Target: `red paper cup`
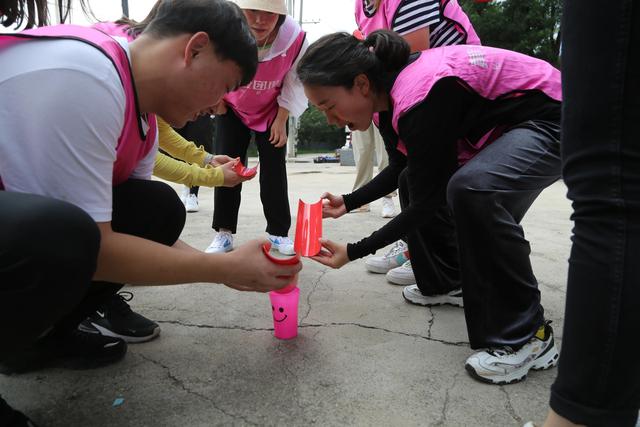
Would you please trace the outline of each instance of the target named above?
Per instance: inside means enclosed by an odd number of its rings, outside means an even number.
[[[322,200],[312,204],[306,203],[299,199],[298,213],[297,218],[294,244],[294,248],[297,254],[308,257],[317,255],[321,249],[320,239],[322,236]]]

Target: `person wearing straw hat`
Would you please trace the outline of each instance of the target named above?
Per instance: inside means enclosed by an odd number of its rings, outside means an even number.
[[[286,164],[287,120],[289,115],[298,116],[307,108],[307,100],[295,70],[296,65],[308,46],[305,33],[294,19],[288,16],[284,0],[233,0],[243,11],[249,23],[250,28],[257,41],[259,62],[256,77],[247,85],[226,95],[216,109],[216,153],[241,158],[246,165],[247,149],[253,133],[258,148],[260,167],[260,195],[267,224],[266,231],[273,248],[284,254],[293,254],[293,243],[288,236],[291,220],[287,187]],[[233,249],[233,236],[236,232],[242,185],[231,188],[216,188],[212,228],[217,232],[206,253],[228,252]]]

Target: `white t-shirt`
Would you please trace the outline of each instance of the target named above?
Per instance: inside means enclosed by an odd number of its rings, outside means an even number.
[[[112,203],[112,177],[117,142],[124,126],[125,94],[119,76],[110,59],[97,49],[83,42],[70,40],[36,40],[16,43],[0,52],[0,176],[6,190],[43,195],[69,202],[83,209],[97,222],[111,221]],[[157,144],[139,164],[131,178],[150,179],[157,148]],[[123,39],[117,39],[121,44],[128,51],[128,43]]]

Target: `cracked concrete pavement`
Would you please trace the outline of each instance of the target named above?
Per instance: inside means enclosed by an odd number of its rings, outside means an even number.
[[[347,265],[340,270],[332,270],[307,259],[300,277],[299,337],[288,342],[274,339],[268,295],[241,293],[220,285],[195,284],[169,287],[134,287],[133,309],[159,322],[163,331],[153,342],[131,346],[123,362],[101,369],[85,371],[51,369],[15,376],[0,376],[0,392],[6,400],[45,427],[98,426],[333,425],[521,426],[526,420],[543,420],[555,370],[534,372],[522,383],[499,387],[477,383],[464,370],[464,361],[470,354],[462,309],[444,306],[429,309],[405,303],[401,295],[402,287],[387,284],[384,275],[366,273],[362,259]],[[525,232],[532,246],[532,260],[539,282],[547,317],[553,321],[557,339],[561,342],[567,261],[570,245],[570,208],[562,182],[545,190],[524,219]],[[297,212],[298,197],[309,202],[316,201],[324,190],[339,194],[351,191],[356,169],[333,164],[289,163],[289,189],[292,214]],[[344,242],[357,241],[385,223],[379,214],[382,205],[377,201],[369,213],[350,214],[338,220],[324,220],[324,237]],[[237,240],[238,244],[265,233],[257,179],[244,185]],[[189,214],[182,239],[203,250],[213,237],[210,226],[214,190],[200,189],[200,212]],[[124,398],[123,404],[113,407],[115,398]]]

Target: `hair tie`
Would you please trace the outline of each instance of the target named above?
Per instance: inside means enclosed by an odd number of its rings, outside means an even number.
[[[374,53],[375,53],[375,50],[373,46],[369,46],[368,48],[369,52]]]

